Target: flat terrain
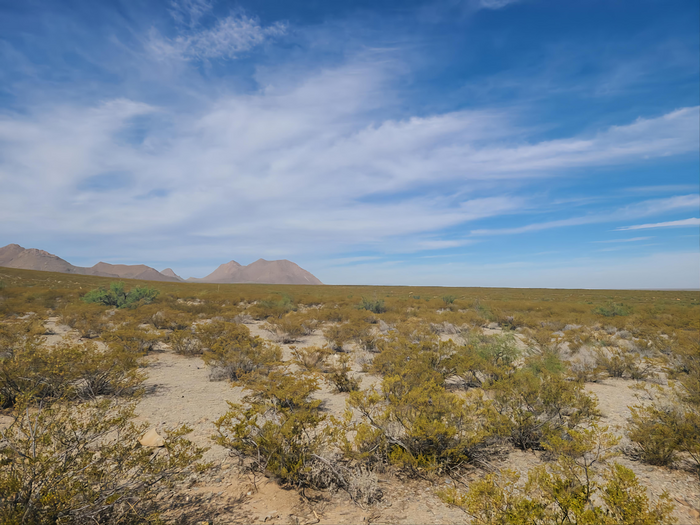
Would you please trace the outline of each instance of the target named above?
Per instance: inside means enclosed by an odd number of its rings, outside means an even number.
[[[258,338],[266,346],[279,348],[281,360],[274,367],[291,376],[305,371],[297,356],[302,349],[327,349],[324,365],[306,373],[318,379],[318,388],[310,397],[321,401],[321,414],[341,419],[348,408],[350,393],[341,391],[329,377],[344,363],[346,376],[357,381],[359,391],[380,390],[387,374],[377,368],[377,360],[405,344],[436,348],[442,343],[461,348],[508,339],[514,351],[513,370],[528,368],[555,354],[557,372],[579,383],[597,402],[600,423],[620,439],[614,460],[633,471],[652,502],[667,492],[674,507],[672,515],[680,523],[700,523],[700,484],[696,465],[682,452],[667,466],[652,465],[640,459],[629,436],[630,407],[653,404],[655,390],[671,391],[677,384],[673,343],[700,338],[700,293],[683,291],[615,291],[241,285],[149,283],[161,292],[153,303],[126,310],[92,309],[89,328],[82,324],[74,309],[85,307],[78,298],[96,287],[109,285],[110,279],[5,269],[0,270],[0,315],[7,326],[36,319],[44,326],[43,343],[46,348],[64,341],[77,345],[93,342],[101,352],[115,344],[109,333],[127,326],[150,339],[141,361],[144,393],[136,405],[136,418],[163,434],[185,423],[192,429],[188,439],[207,449],[202,460],[209,468],[191,472],[184,482],[162,492],[166,518],[228,523],[470,523],[470,518],[462,509],[445,503],[438,491],[455,485],[464,489],[487,474],[506,468],[523,474],[523,480],[534,467],[551,464],[551,459],[541,447],[519,448],[505,439],[494,454],[447,472],[408,471],[397,464],[378,465],[373,472],[382,497],[371,504],[354,501],[344,489],[290,488],[268,472],[253,472],[242,467],[247,463],[211,439],[216,430],[214,422],[230,409],[228,402],[244,404],[256,388],[244,382],[221,379],[206,350],[178,353],[177,334],[205,341],[202,328],[226,322],[245,327],[251,338]],[[483,389],[488,399],[493,395],[486,385],[465,387],[452,372],[445,373],[444,392],[458,396]],[[629,366],[618,374],[604,358],[628,356]],[[1,418],[6,426],[11,419],[11,408]]]

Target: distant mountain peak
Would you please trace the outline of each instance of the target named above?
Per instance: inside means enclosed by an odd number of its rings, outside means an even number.
[[[142,264],[137,265],[115,264],[100,262],[89,268],[75,266],[55,255],[40,249],[26,249],[16,244],[10,244],[0,249],[0,266],[22,269],[100,276],[121,279],[132,279],[156,281],[183,282],[182,278],[176,274],[170,267],[161,272]],[[321,281],[313,275],[296,264],[286,259],[269,261],[261,258],[247,266],[243,266],[234,260],[222,264],[213,272],[202,279],[190,278],[188,282],[221,283],[309,284],[320,285]]]
[[[210,283],[249,283],[282,284],[322,284],[319,279],[293,262],[286,260],[279,260],[269,261],[261,258],[246,266],[242,266],[234,261],[221,265],[212,273],[201,279],[187,279],[190,281]]]
[[[181,281],[185,280],[178,275],[170,268],[166,268],[160,272],[161,274],[169,277],[173,277]]]
[[[162,274],[153,268],[144,265],[129,265],[100,262],[89,268],[75,266],[55,255],[43,250],[32,248],[26,249],[16,244],[10,244],[0,249],[0,266],[22,269],[100,276],[115,278],[134,279],[160,281],[177,281],[182,279]]]

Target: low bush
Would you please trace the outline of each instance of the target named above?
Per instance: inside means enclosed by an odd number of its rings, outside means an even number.
[[[63,323],[78,331],[81,338],[92,338],[99,337],[109,326],[109,321],[105,314],[104,308],[95,304],[86,304],[74,303],[65,306],[61,312],[61,318]]]
[[[138,390],[143,378],[138,371],[138,363],[133,354],[119,349],[100,350],[92,343],[78,344],[64,343],[48,347],[44,346],[41,341],[35,340],[5,351],[0,359],[0,405],[4,408],[13,406],[19,398],[53,400],[60,398],[69,399],[79,398],[92,399],[105,395],[116,396],[134,395]]]
[[[204,351],[201,340],[196,337],[192,330],[174,330],[169,336],[168,340],[172,350],[178,354],[189,356],[201,355]]]
[[[326,368],[326,360],[333,351],[328,347],[317,347],[315,346],[300,348],[291,345],[290,349],[292,353],[294,363],[304,370],[310,372],[324,371]]]
[[[317,390],[316,381],[305,376],[296,377],[291,375],[275,374],[268,380],[254,384],[265,389],[246,397],[246,406],[229,402],[229,411],[215,423],[217,431],[216,442],[248,461],[251,469],[258,472],[267,472],[278,478],[282,484],[298,487],[311,486],[321,488],[325,485],[314,473],[316,458],[326,446],[330,433],[319,426],[327,417],[318,411],[321,401],[310,399],[311,394]]]
[[[599,417],[596,400],[586,393],[582,384],[569,381],[562,375],[543,370],[539,373],[532,369],[524,368],[505,378],[494,382],[487,388],[492,394],[495,408],[500,417],[494,421],[494,432],[506,437],[517,447],[524,450],[543,448],[549,440],[565,429],[573,429],[582,424],[594,421]]]
[[[386,312],[387,310],[384,303],[384,300],[378,299],[373,300],[363,297],[362,298],[362,302],[356,307],[359,309],[366,310],[371,312],[375,314],[380,314]]]
[[[197,328],[197,335],[202,338],[202,344],[206,349],[203,354],[204,362],[213,368],[212,379],[223,379],[236,380],[254,372],[263,373],[269,372],[281,359],[281,351],[278,346],[267,343],[259,337],[252,337],[248,328],[244,325],[233,323],[215,322]]]
[[[145,330],[134,325],[123,325],[116,329],[107,331],[102,334],[102,339],[108,346],[137,356],[145,354],[153,350],[156,344],[163,336],[160,334]]]
[[[633,311],[630,307],[621,303],[617,303],[610,301],[606,304],[608,305],[596,307],[593,311],[593,313],[607,317],[623,316],[627,316]]]
[[[81,299],[87,303],[95,303],[118,308],[134,308],[140,305],[150,303],[158,296],[159,291],[153,288],[136,286],[127,292],[124,287],[124,283],[120,282],[111,282],[109,289],[101,288],[89,292]]]
[[[12,423],[0,432],[0,522],[8,525],[62,523],[126,524],[161,523],[162,502],[155,496],[171,483],[184,477],[192,465],[201,458],[203,450],[195,447],[185,437],[190,430],[185,427],[167,433],[164,448],[154,449],[141,447],[137,442],[147,426],[132,424],[133,405],[114,404],[110,399],[73,406],[62,402],[47,406],[26,401],[18,402],[12,415]]]
[[[489,442],[489,434],[482,423],[489,406],[476,392],[464,398],[447,392],[435,381],[408,382],[399,376],[384,377],[381,394],[375,390],[351,392],[348,404],[362,415],[362,420],[351,429],[355,431],[354,441],[345,443],[346,454],[370,464],[386,462],[394,465],[411,475],[430,475],[448,472],[461,466],[482,455]]]
[[[440,497],[448,503],[462,508],[471,518],[472,523],[481,525],[530,523],[535,524],[549,524],[654,525],[658,523],[675,523],[671,513],[673,509],[665,492],[656,504],[650,503],[648,496],[633,472],[620,464],[614,463],[601,472],[597,471],[597,464],[604,464],[611,455],[609,450],[617,441],[595,427],[587,431],[569,432],[565,440],[561,439],[551,450],[558,456],[558,461],[530,470],[525,486],[518,485],[519,475],[512,471],[505,470],[487,475],[481,480],[471,484],[466,493],[454,488],[439,492]],[[601,484],[595,478],[601,478]]]
[[[340,356],[336,365],[330,367],[328,371],[327,380],[334,388],[338,393],[350,392],[358,390],[360,386],[360,380],[352,375],[351,367],[349,363],[350,359],[347,355]]]

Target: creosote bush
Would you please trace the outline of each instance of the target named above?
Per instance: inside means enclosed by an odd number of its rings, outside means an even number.
[[[153,288],[136,286],[127,292],[124,287],[124,283],[120,282],[111,282],[109,289],[101,288],[89,292],[81,299],[87,303],[95,303],[118,308],[134,308],[140,305],[151,303],[158,295],[159,291]]]
[[[248,328],[244,325],[234,323],[218,322],[213,322],[206,325],[198,326],[197,335],[200,339],[205,350],[203,356],[205,363],[213,368],[212,375],[213,379],[223,379],[236,380],[252,373],[267,373],[281,360],[281,351],[279,347],[268,343],[256,336],[251,336]]]
[[[483,450],[488,447],[490,434],[483,423],[490,406],[479,394],[473,393],[465,398],[445,391],[441,385],[431,379],[408,381],[403,377],[395,375],[384,377],[381,394],[375,390],[351,392],[348,404],[362,415],[360,421],[352,424],[352,414],[348,412],[345,420],[350,429],[355,431],[354,441],[345,441],[344,446],[347,455],[367,464],[384,463],[392,464],[412,475],[430,475],[448,472],[465,464],[483,454]]]
[[[517,485],[519,475],[513,471],[505,470],[487,475],[481,480],[471,484],[466,492],[455,489],[444,490],[438,493],[444,501],[462,508],[471,518],[471,523],[483,525],[547,524],[604,525],[654,525],[660,523],[674,523],[668,495],[664,493],[658,502],[652,504],[633,472],[619,464],[614,463],[601,472],[599,468],[612,456],[611,449],[619,440],[594,425],[588,429],[567,432],[564,438],[554,439],[547,447],[558,460],[531,470],[524,488]]]
[[[94,399],[103,395],[130,396],[138,392],[139,386],[143,378],[138,371],[138,363],[134,354],[118,348],[101,351],[92,343],[74,343],[66,342],[51,346],[44,345],[41,339],[31,338],[13,347],[6,346],[0,358],[0,405],[4,408],[12,406],[22,397],[40,400],[69,399]]]
[[[139,447],[138,442],[146,427],[132,424],[134,405],[115,403],[111,398],[77,405],[61,402],[48,405],[21,398],[14,408],[11,424],[0,431],[0,522],[9,525],[32,524],[125,524],[162,523],[160,515],[164,509],[156,497],[158,492],[185,476],[189,468],[201,457],[203,450],[193,446],[184,436],[191,430],[184,426],[167,434],[164,448],[154,449]]]

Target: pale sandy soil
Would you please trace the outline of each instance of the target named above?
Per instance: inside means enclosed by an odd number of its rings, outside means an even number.
[[[196,444],[209,448],[204,459],[215,465],[208,473],[191,476],[184,485],[162,495],[170,501],[173,519],[181,516],[185,523],[202,521],[210,523],[345,524],[375,523],[434,524],[468,523],[466,515],[460,510],[447,506],[435,494],[436,489],[446,486],[443,482],[433,484],[422,480],[401,482],[389,475],[379,475],[384,497],[380,503],[368,508],[358,506],[343,492],[334,493],[309,491],[303,496],[295,491],[282,489],[274,482],[264,477],[252,478],[239,472],[236,459],[209,439],[215,432],[213,422],[227,411],[227,401],[240,401],[244,393],[240,387],[233,387],[226,381],[215,382],[209,381],[209,371],[199,357],[180,357],[165,348],[148,356],[146,394],[137,407],[138,419],[149,423],[158,429],[172,428],[185,423],[194,429],[190,437]],[[674,514],[680,524],[700,523],[700,485],[697,477],[686,471],[645,465],[622,456],[616,460],[634,470],[653,498],[667,490],[676,506]],[[597,396],[605,425],[621,435],[629,413],[628,406],[638,403],[631,387],[635,381],[609,379],[603,382],[587,384],[586,388]],[[529,469],[541,463],[539,453],[514,451],[502,460],[494,460],[494,466],[511,468],[526,476]],[[346,395],[333,393],[325,384],[318,394],[324,400],[327,412],[340,416],[345,409]],[[70,334],[68,328],[57,324],[54,318],[48,322],[56,333],[47,342],[53,343]],[[299,347],[324,344],[323,337],[318,332],[295,344]],[[362,376],[362,388],[378,383],[379,378],[362,373],[359,366],[354,366],[355,374]],[[248,324],[253,334],[269,339],[270,335],[261,328],[261,323]],[[464,478],[467,482],[483,475],[484,470],[474,469]],[[289,345],[283,345],[284,360],[292,359]]]

